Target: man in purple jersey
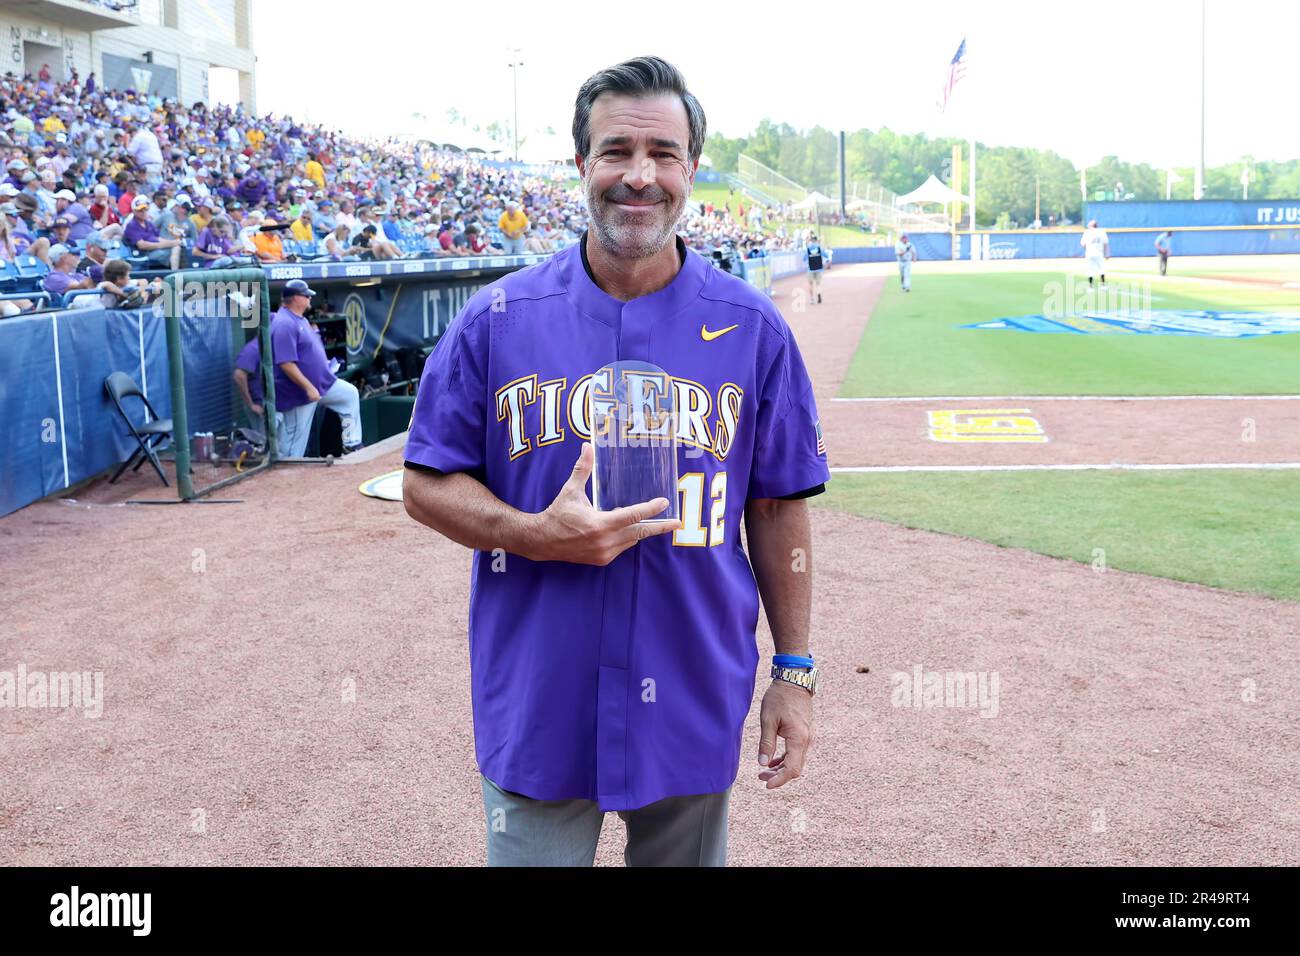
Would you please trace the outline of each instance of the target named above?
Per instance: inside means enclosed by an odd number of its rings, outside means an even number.
[[[800,776],[812,737],[813,662],[809,654],[811,536],[805,498],[822,491],[829,475],[810,381],[791,331],[767,296],[688,250],[674,231],[693,183],[706,131],[704,112],[675,67],[647,56],[598,72],[579,90],[572,129],[592,226],[580,241],[540,264],[504,276],[470,298],[426,363],[406,445],[405,504],[412,517],[474,550],[469,617],[473,717],[491,865],[591,865],[605,811],[616,810],[628,825],[628,865],[724,865],[728,797],[737,773],[759,657],[755,636],[760,593],[776,643],[754,756],[769,790]],[[600,370],[620,359],[652,363],[669,374],[678,444],[680,521],[645,523],[667,507],[663,497],[604,513],[595,511],[585,491],[592,468],[591,405],[612,390]],[[740,544],[743,518],[750,552]]]
[[[304,316],[315,293],[302,279],[292,279],[283,286],[281,308],[272,316],[270,328],[281,455],[287,457],[301,457],[306,451],[316,404],[320,402],[337,413],[341,419],[344,450],[348,454],[362,447],[362,435],[358,391],[355,386],[333,374],[319,333]]]

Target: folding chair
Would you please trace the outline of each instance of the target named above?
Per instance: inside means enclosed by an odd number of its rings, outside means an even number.
[[[171,435],[173,424],[171,419],[161,419],[134,380],[127,374],[119,371],[111,373],[104,381],[105,389],[139,446],[110,479],[110,484],[115,483],[134,460],[133,473],[148,459],[165,486],[170,486],[154,448]],[[123,398],[139,397],[152,419],[137,427],[128,415],[123,405]]]

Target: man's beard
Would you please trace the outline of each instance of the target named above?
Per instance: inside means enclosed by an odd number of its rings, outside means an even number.
[[[674,198],[656,185],[651,185],[637,193],[620,183],[607,190],[614,198],[598,193],[592,179],[583,184],[592,232],[606,251],[619,258],[642,259],[657,255],[674,238],[676,226],[685,208],[685,196]],[[653,214],[629,216],[615,207],[614,202],[629,200],[633,197],[642,200],[661,200]]]

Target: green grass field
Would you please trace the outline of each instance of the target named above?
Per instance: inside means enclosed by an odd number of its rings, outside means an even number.
[[[1300,471],[1256,471],[1224,469],[1151,472],[1104,471],[838,474],[815,504],[911,527],[950,533],[1083,562],[1094,562],[1102,548],[1108,567],[1300,601]],[[1081,335],[962,329],[963,324],[1045,311],[1045,283],[1066,281],[1063,273],[1040,271],[928,274],[923,263],[914,274],[912,294],[903,294],[892,275],[853,358],[841,396],[1114,395],[1300,393],[1300,334],[1234,340],[1151,335]],[[1153,284],[1151,308],[1300,311],[1300,290],[1173,280]],[[1278,267],[1201,261],[1194,270],[1202,275],[1223,275],[1234,269],[1272,278]],[[1150,264],[1116,264],[1134,273]]]
[[[840,392],[842,397],[943,395],[1260,394],[1300,392],[1300,334],[1235,340],[1153,335],[1083,335],[964,329],[962,325],[1012,316],[1044,313],[1049,282],[1066,289],[1066,274],[1046,272],[929,273],[922,262],[913,271],[913,292],[904,294],[893,279],[888,282],[854,357]],[[1174,279],[1153,285],[1152,309],[1204,309],[1300,311],[1300,290],[1219,285]]]
[[[940,531],[1092,564],[1101,548],[1107,567],[1300,601],[1300,475],[1293,471],[1173,471],[1167,472],[1063,472],[839,474],[833,477],[826,494],[813,499],[817,505],[915,528]]]

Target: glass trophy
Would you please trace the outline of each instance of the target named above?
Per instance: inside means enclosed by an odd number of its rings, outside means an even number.
[[[608,511],[662,497],[670,503],[664,511],[644,521],[678,520],[679,514],[676,421],[671,377],[662,369],[650,363],[628,360],[607,365],[594,375],[588,397],[594,457],[593,474],[593,505],[597,510]]]

